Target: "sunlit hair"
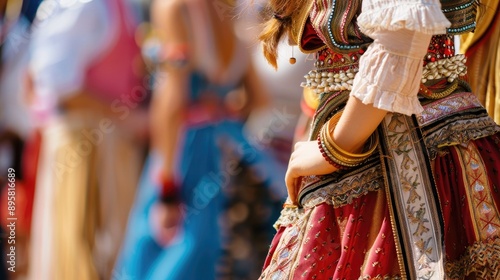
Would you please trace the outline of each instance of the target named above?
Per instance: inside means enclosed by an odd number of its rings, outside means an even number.
[[[278,56],[277,51],[279,43],[284,36],[289,34],[294,13],[299,10],[300,6],[304,4],[304,0],[269,0],[264,12],[266,21],[265,20],[263,31],[259,34],[259,39],[262,43],[263,51],[265,57],[270,64],[275,68],[277,68],[277,60]]]
[[[264,27],[259,36],[259,40],[261,41],[264,55],[268,62],[275,68],[277,68],[277,61],[278,55],[277,51],[279,43],[285,35],[290,36],[290,32],[293,20],[297,20],[293,17],[307,1],[301,0],[268,0],[267,5],[263,12],[264,14]],[[474,0],[471,8],[474,9],[479,10],[479,16],[478,21],[480,21],[481,17],[484,13],[485,5],[481,4],[481,0]],[[447,3],[457,1],[455,0],[439,0],[443,3]],[[346,5],[341,0],[337,5]],[[458,13],[462,13],[464,12],[460,9],[455,12]],[[356,11],[356,9],[352,7],[351,11]],[[335,30],[332,32],[340,32],[340,28],[339,30]],[[447,15],[453,18],[453,15]],[[360,5],[362,1],[358,1]]]

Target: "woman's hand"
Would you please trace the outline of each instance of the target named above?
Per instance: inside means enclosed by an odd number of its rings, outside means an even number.
[[[160,202],[156,202],[151,208],[149,218],[150,216],[150,224],[153,233],[153,237],[157,243],[161,246],[166,246],[172,243],[176,236],[180,234],[182,229],[183,213],[182,206],[180,203],[176,203],[168,204]]]
[[[297,204],[297,197],[301,183],[301,176],[318,175],[322,175],[331,173],[337,170],[337,169],[326,161],[320,152],[317,141],[306,141],[304,142],[297,142],[293,152],[291,155],[285,179],[289,196],[293,204]]]

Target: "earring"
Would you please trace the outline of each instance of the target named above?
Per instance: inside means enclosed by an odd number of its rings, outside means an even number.
[[[294,51],[293,45],[292,47],[292,55],[289,59],[289,63],[292,64],[292,65],[296,63],[296,58],[295,58],[293,53]]]

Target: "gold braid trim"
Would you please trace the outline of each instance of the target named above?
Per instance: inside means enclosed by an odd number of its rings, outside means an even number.
[[[366,280],[400,280],[404,279],[400,276],[398,275],[392,276],[386,275],[384,276],[378,275],[374,277],[366,276],[365,276],[362,278],[359,279]]]
[[[290,38],[292,42],[296,44],[300,50],[304,53],[313,53],[323,47],[312,50],[306,50],[302,48],[301,40],[303,31],[307,21],[311,9],[314,2],[314,0],[307,0],[300,6],[301,8],[297,10],[297,12],[293,14],[292,19],[290,34],[291,38]]]
[[[474,279],[485,280],[500,279],[500,237],[496,238],[477,242],[467,248],[466,252],[459,260],[446,262],[445,267],[446,272],[449,279],[462,279],[466,276],[474,276]]]

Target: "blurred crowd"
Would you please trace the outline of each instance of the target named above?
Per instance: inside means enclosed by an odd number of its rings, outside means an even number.
[[[313,64],[311,59],[288,46],[281,47],[278,71],[264,61],[257,39],[260,30],[262,1],[187,0],[0,0],[0,128],[1,248],[0,279],[66,280],[117,279],[257,279],[273,234],[272,224],[278,215],[286,194],[283,178],[294,137],[301,137],[307,123],[300,121],[302,90],[297,83]],[[160,202],[168,188],[166,180],[178,181],[181,205]],[[295,64],[288,63],[290,57],[295,57]]]
[[[260,5],[257,1],[237,3],[215,1],[113,0],[2,0],[0,7],[1,37],[0,112],[1,234],[1,279],[201,279],[195,274],[206,273],[204,279],[255,279],[259,275],[273,232],[272,225],[279,212],[286,193],[282,180],[300,110],[301,87],[287,81],[298,80],[312,62],[305,55],[296,54],[297,63],[291,66],[285,54],[278,72],[262,59],[256,38],[260,29]],[[178,139],[176,155],[184,158],[197,157],[196,167],[173,167],[185,177],[181,188],[188,189],[192,180],[194,192],[182,190],[184,233],[175,233],[176,239],[188,239],[192,230],[198,244],[191,254],[181,252],[177,245],[185,249],[193,244],[177,240],[164,242],[153,209],[163,189],[155,170],[161,169],[165,160],[160,140]],[[189,63],[196,64],[185,71],[179,66],[163,66],[185,62],[166,54],[170,48],[183,58],[182,50],[161,29],[166,24],[174,2],[186,2],[186,25],[190,44]],[[182,134],[168,129],[178,116],[163,111],[178,112],[170,106],[183,94],[185,103],[182,108]],[[217,195],[207,198],[203,181],[209,172],[215,179]],[[171,83],[187,71],[185,88],[175,88]],[[211,106],[225,114],[212,115]],[[183,269],[197,272],[189,277]],[[186,165],[182,159],[173,165]],[[169,265],[178,271],[166,271]],[[292,56],[293,49],[283,49]],[[182,23],[172,28],[181,29]]]

